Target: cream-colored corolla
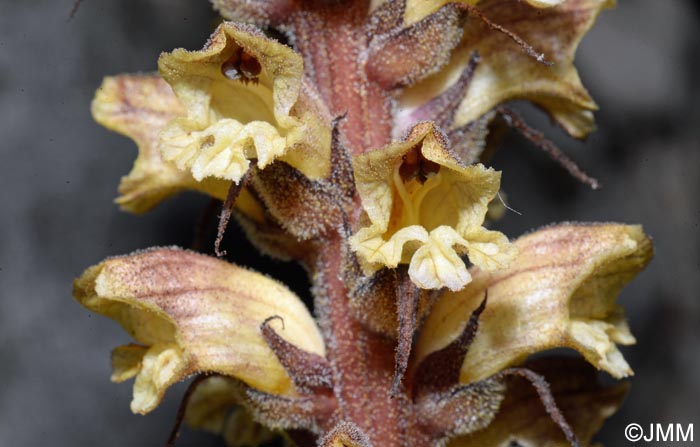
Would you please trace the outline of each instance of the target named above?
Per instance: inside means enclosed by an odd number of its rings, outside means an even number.
[[[120,382],[136,376],[131,411],[144,414],[151,411],[159,404],[167,388],[174,383],[198,372],[216,373],[238,379],[259,390],[278,395],[295,395],[295,388],[283,367],[260,333],[260,326],[268,317],[279,316],[284,324],[276,320],[271,322],[281,337],[305,351],[325,356],[324,344],[315,322],[300,299],[281,284],[262,275],[207,256],[179,249],[159,248],[107,260],[86,270],[74,285],[74,295],[81,304],[94,312],[114,319],[139,343],[118,347],[112,353],[113,381]]]
[[[597,105],[583,86],[573,62],[578,45],[583,37],[592,26],[600,12],[615,5],[615,0],[536,0],[504,2],[500,0],[470,0],[461,2],[478,8],[481,14],[493,23],[506,26],[507,30],[521,39],[521,44],[514,43],[508,35],[494,30],[476,17],[470,16],[464,25],[461,41],[454,50],[448,63],[438,73],[408,88],[398,98],[398,128],[403,129],[418,121],[424,120],[417,108],[446,89],[458,79],[476,51],[481,59],[454,113],[454,126],[459,127],[476,120],[503,103],[515,100],[530,101],[548,113],[554,121],[574,137],[583,138],[595,129],[593,112],[597,109]],[[404,18],[407,23],[414,23],[445,4],[447,0],[408,0]],[[523,50],[522,45],[530,45],[538,57]]]
[[[640,227],[617,224],[564,224],[545,228],[514,241],[519,253],[508,268],[491,272],[476,267],[471,270],[474,281],[458,293],[446,293],[433,308],[422,329],[416,352],[418,361],[430,353],[448,344],[462,331],[470,314],[488,294],[488,303],[480,317],[479,328],[464,360],[460,380],[465,383],[475,382],[523,361],[530,355],[553,348],[565,347],[577,350],[592,364],[618,378],[631,375],[632,371],[616,344],[629,345],[635,341],[627,325],[622,308],[615,301],[621,289],[650,262],[653,252],[651,242]]]
[[[219,26],[203,49],[192,52],[182,49],[161,55],[159,62],[160,75],[167,81],[186,110],[186,116],[173,120],[160,134],[160,148],[164,158],[175,163],[179,168],[189,170],[196,180],[212,177],[238,182],[248,169],[251,160],[256,160],[258,168],[263,168],[276,159],[282,159],[311,178],[319,178],[329,174],[331,133],[328,117],[321,103],[313,100],[314,96],[303,80],[303,62],[301,56],[289,47],[265,36],[256,27],[226,22]]]
[[[400,264],[409,264],[409,276],[417,286],[427,289],[446,287],[454,291],[459,290],[470,281],[470,275],[460,255],[466,254],[472,263],[488,270],[506,267],[514,252],[506,237],[500,232],[486,230],[482,225],[489,205],[499,191],[500,173],[479,164],[466,167],[448,150],[444,136],[429,122],[415,126],[405,140],[356,157],[353,163],[356,183],[369,222],[350,238],[351,247],[357,254],[367,273],[371,273],[383,267],[395,268]]]

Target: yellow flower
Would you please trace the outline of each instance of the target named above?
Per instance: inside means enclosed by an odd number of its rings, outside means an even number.
[[[476,51],[481,59],[454,112],[454,128],[459,127],[476,120],[502,103],[514,100],[527,100],[542,108],[571,135],[577,138],[584,137],[595,129],[593,112],[598,108],[583,86],[573,63],[575,53],[580,41],[593,24],[601,10],[615,6],[614,0],[542,0],[520,1],[482,0],[463,2],[477,7],[490,21],[504,26],[534,48],[550,65],[545,65],[526,53],[507,36],[488,27],[476,17],[470,17],[465,23],[461,40],[454,50],[448,64],[436,75],[414,85],[403,92],[399,98],[400,114],[397,121],[401,127],[406,128],[414,122],[428,119],[417,108],[455,83]],[[448,2],[443,0],[408,0],[404,18],[407,23],[415,23]],[[546,6],[555,6],[550,8],[538,9]]]
[[[105,78],[92,103],[92,114],[96,121],[108,128],[131,138],[137,143],[139,153],[131,172],[122,178],[119,187],[120,196],[116,201],[124,210],[136,213],[142,213],[148,211],[165,199],[184,190],[196,190],[221,200],[225,199],[231,182],[215,178],[207,178],[200,182],[194,179],[190,172],[178,169],[174,164],[163,159],[158,146],[160,132],[171,120],[183,116],[185,110],[166,82],[157,75],[122,75]],[[246,188],[240,194],[236,203],[237,208],[247,216],[257,221],[264,221],[262,208]]]
[[[157,407],[169,385],[198,372],[217,373],[235,378],[259,390],[274,394],[291,396],[297,394],[289,376],[261,334],[260,327],[268,317],[279,316],[285,327],[278,332],[287,341],[308,352],[323,357],[325,353],[324,343],[314,321],[302,302],[284,286],[264,276],[194,252],[168,248],[161,248],[110,259],[88,269],[74,284],[74,295],[79,302],[92,311],[115,319],[139,343],[116,348],[112,355],[113,381],[120,382],[136,376],[132,412],[145,414]]]
[[[472,263],[488,270],[505,267],[514,253],[507,239],[501,232],[487,230],[482,226],[490,203],[499,191],[500,173],[480,165],[465,166],[450,153],[440,132],[430,123],[422,123],[414,128],[405,140],[358,156],[353,162],[356,183],[369,223],[350,238],[350,243],[368,274],[383,267],[396,268],[400,263],[409,264],[409,275],[415,284],[424,289],[447,287],[455,292],[470,281],[470,275],[460,255],[467,254]]]
[[[559,347],[576,349],[592,364],[618,378],[631,375],[632,371],[615,344],[629,345],[635,341],[628,328],[622,308],[614,302],[620,291],[650,260],[653,254],[650,241],[640,227],[615,224],[582,225],[565,224],[546,228],[520,238],[514,243],[519,253],[508,268],[491,272],[476,267],[472,269],[473,282],[457,293],[446,293],[433,308],[422,329],[416,352],[417,360],[447,344],[463,330],[468,312],[477,307],[488,290],[488,304],[480,318],[479,329],[463,363],[460,380],[465,383],[481,380],[505,368],[521,362],[531,354]]]
[[[159,70],[187,111],[186,116],[174,120],[160,133],[160,148],[165,159],[174,162],[181,169],[190,171],[196,180],[212,177],[238,182],[248,169],[251,160],[256,160],[258,168],[263,168],[277,159],[287,162],[310,178],[321,178],[329,174],[331,132],[327,113],[320,101],[314,101],[310,86],[302,79],[303,66],[302,57],[290,48],[265,36],[256,27],[226,22],[219,26],[203,49],[192,52],[181,49],[160,56]]]

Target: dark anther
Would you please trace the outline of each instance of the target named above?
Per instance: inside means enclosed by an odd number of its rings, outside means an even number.
[[[243,48],[238,48],[221,66],[221,71],[224,76],[230,80],[248,82],[257,82],[257,78],[262,71],[262,67],[259,61],[253,56],[243,50]]]
[[[206,379],[210,377],[204,374],[198,374],[188,387],[183,397],[177,412],[176,419],[173,427],[166,443],[166,447],[173,447],[179,435],[180,429],[185,416],[188,404],[196,388]]]
[[[491,21],[475,6],[463,3],[459,3],[459,6],[465,9],[470,15],[474,15],[490,28],[495,31],[502,33],[513,41],[528,55],[536,60],[536,61],[548,66],[553,66],[552,62],[545,60],[545,57],[543,53],[539,53],[530,45],[517,35],[509,30],[498,24]]]
[[[416,145],[403,156],[402,162],[399,168],[399,173],[402,179],[407,180],[417,178],[422,184],[429,178],[439,172],[440,168],[440,165],[432,161],[425,158],[422,154],[420,145]]]
[[[214,245],[214,250],[217,257],[222,257],[226,255],[226,251],[221,251],[220,246],[238,196],[245,185],[247,184],[250,177],[250,170],[248,170],[238,183],[232,182],[228,192],[227,197],[222,207],[221,213],[219,217],[219,222],[217,232],[217,236]]]
[[[529,369],[523,368],[511,368],[502,371],[496,375],[500,377],[515,376],[523,378],[529,381],[533,386],[551,419],[557,424],[564,434],[572,447],[579,447],[580,444],[573,430],[566,420],[557,406],[548,384],[544,377]]]
[[[244,51],[242,51],[240,59],[239,68],[244,77],[250,80],[257,78],[261,72],[262,68],[258,60],[253,56],[249,54]]]
[[[542,133],[528,126],[520,116],[516,112],[504,107],[498,107],[498,112],[508,125],[518,131],[526,138],[548,154],[552,159],[569,172],[570,175],[581,182],[588,185],[595,190],[601,188],[598,180],[589,176],[572,160],[565,154],[552,142],[544,137]]]
[[[478,329],[479,323],[479,318],[487,303],[487,292],[481,303],[472,313],[462,333],[447,346],[430,354],[421,361],[416,370],[414,384],[417,392],[434,391],[442,391],[450,388],[458,383],[461,369],[465,357]]]

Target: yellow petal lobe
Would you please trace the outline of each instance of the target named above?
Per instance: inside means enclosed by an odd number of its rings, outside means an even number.
[[[116,201],[124,210],[136,213],[142,213],[151,209],[163,200],[183,190],[196,190],[223,200],[228,190],[228,182],[217,179],[209,179],[198,183],[189,172],[179,170],[174,163],[163,160],[159,148],[159,133],[172,120],[183,115],[185,110],[167,83],[157,75],[121,75],[105,78],[92,103],[92,113],[95,120],[102,125],[134,140],[138,147],[138,156],[130,173],[122,178],[119,187],[120,196]]]

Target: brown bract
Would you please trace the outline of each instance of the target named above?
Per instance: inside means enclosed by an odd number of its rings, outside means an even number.
[[[589,444],[594,434],[600,429],[604,420],[611,416],[621,405],[630,386],[625,382],[605,387],[597,377],[595,369],[581,360],[567,357],[545,357],[536,361],[525,363],[527,368],[543,375],[547,380],[557,404],[584,446]],[[520,445],[525,446],[569,447],[571,445],[546,411],[539,397],[528,383],[521,379],[513,378],[508,380],[506,396],[493,422],[487,427],[468,436],[457,438],[448,444],[449,447],[500,446]]]

